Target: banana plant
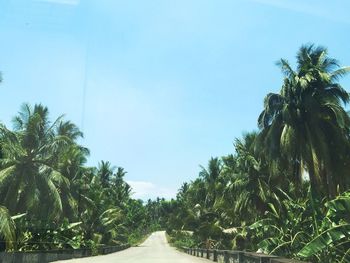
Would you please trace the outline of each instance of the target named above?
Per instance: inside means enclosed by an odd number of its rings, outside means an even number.
[[[342,195],[326,203],[327,212],[326,216],[323,220],[320,228],[321,232],[309,242],[299,251],[298,256],[308,259],[312,258],[316,259],[320,262],[350,262],[350,192],[347,192]]]
[[[280,189],[276,191],[276,192],[272,201],[268,204],[269,208],[264,217],[248,227],[253,243],[258,242],[257,247],[258,250],[265,253],[293,257],[297,256],[295,252],[300,250],[311,238],[310,233],[314,232],[314,228],[312,218],[312,210],[309,200],[299,199],[301,200],[294,200],[288,195]]]

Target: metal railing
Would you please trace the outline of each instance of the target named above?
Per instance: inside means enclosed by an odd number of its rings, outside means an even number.
[[[308,263],[306,262],[300,261],[292,259],[288,259],[279,257],[273,255],[269,255],[261,253],[246,252],[242,251],[222,250],[210,249],[192,248],[182,247],[182,250],[186,253],[195,256],[205,258],[211,260],[215,262],[226,263]]]
[[[37,262],[42,263],[53,262],[59,260],[65,260],[70,259],[87,257],[92,256],[92,249],[63,249],[61,250],[38,251],[16,252],[0,252],[0,263],[30,263]],[[112,253],[126,249],[130,247],[130,245],[126,244],[125,245],[115,246],[104,246],[97,248],[98,254],[108,254]]]

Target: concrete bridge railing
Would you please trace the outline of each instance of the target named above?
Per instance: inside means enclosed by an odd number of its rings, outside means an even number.
[[[29,263],[38,262],[42,263],[53,262],[59,260],[65,260],[70,259],[87,257],[92,256],[92,249],[63,249],[61,250],[39,251],[13,252],[0,252],[0,263]],[[99,254],[108,254],[123,250],[130,247],[127,243],[126,245],[116,246],[104,246],[97,249]]]
[[[221,250],[210,249],[190,248],[182,247],[184,252],[194,256],[205,258],[211,260],[215,262],[224,263],[308,263],[306,262],[283,258],[271,255],[264,254],[260,253],[245,252],[241,251]]]

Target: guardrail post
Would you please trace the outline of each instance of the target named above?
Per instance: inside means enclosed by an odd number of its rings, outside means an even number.
[[[228,251],[224,251],[224,263],[229,263],[229,256]]]
[[[283,258],[280,258],[276,256],[259,253],[239,251],[220,250],[205,248],[207,249],[200,248],[196,248],[182,247],[183,251],[191,255],[208,259],[218,263],[219,258],[221,262],[228,263],[232,260],[237,263],[245,263],[246,261],[259,263],[282,262],[309,263],[307,262],[299,261],[295,260],[291,260]],[[87,250],[85,251],[90,253],[84,253],[85,250],[82,251],[74,251],[81,253],[83,257],[91,255],[91,250]],[[57,259],[60,259],[60,255],[62,251],[55,251],[54,254],[52,250],[47,256],[49,257],[51,253],[57,256]],[[5,253],[6,254],[12,257],[17,257],[16,253]],[[98,249],[102,250],[106,249],[110,249],[112,247],[101,247]],[[0,253],[0,262],[2,262],[1,260],[4,253]],[[78,256],[72,253],[72,258]],[[51,262],[53,258],[50,257]],[[206,254],[204,257],[204,252]],[[109,253],[110,251],[106,251]],[[20,258],[17,260],[21,260]]]
[[[216,262],[217,262],[218,258],[218,255],[217,250],[214,250],[213,253],[214,257],[213,255],[213,261]]]

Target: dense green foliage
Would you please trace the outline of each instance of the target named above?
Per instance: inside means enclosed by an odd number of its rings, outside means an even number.
[[[55,121],[50,122],[47,108],[39,104],[32,107],[24,103],[17,116],[13,119],[14,129],[10,130],[1,123],[0,128],[1,157],[0,162],[0,236],[2,248],[24,250],[91,247],[95,248],[100,245],[116,245],[129,242],[134,243],[147,234],[149,228],[146,210],[142,201],[131,199],[131,187],[123,180],[126,172],[123,168],[112,166],[109,162],[101,161],[97,168],[85,166],[89,151],[77,142],[84,136],[74,124],[59,117]]]
[[[219,158],[210,158],[207,168],[201,167],[198,178],[191,182],[183,184],[175,200],[159,203],[158,210],[162,211],[164,207],[171,207],[170,212],[164,214],[160,221],[167,230],[176,245],[198,246],[257,251],[316,262],[350,262],[350,228],[349,141],[350,118],[344,107],[349,101],[349,95],[337,81],[348,72],[350,68],[340,68],[336,60],[329,58],[324,48],[310,45],[301,47],[297,55],[296,71],[283,59],[278,63],[284,75],[283,83],[280,92],[268,94],[264,101],[264,108],[258,119],[258,131],[244,134],[242,138],[235,140],[233,154]]]
[[[14,130],[0,124],[0,233],[2,248],[24,250],[62,248],[96,247],[102,244],[138,243],[150,230],[166,229],[175,245],[184,246],[257,251],[316,262],[350,262],[350,118],[345,108],[350,99],[348,92],[337,81],[349,72],[349,68],[341,68],[336,60],[329,58],[325,48],[309,45],[300,47],[295,70],[283,59],[277,63],[284,75],[280,93],[269,93],[265,99],[263,109],[257,119],[259,130],[245,134],[234,142],[234,152],[226,156],[210,159],[206,168],[201,166],[198,178],[181,186],[175,199],[168,201],[164,199],[150,200],[144,205],[142,201],[132,199],[130,195],[131,188],[124,180],[125,170],[106,161],[101,161],[98,167],[86,167],[89,150],[78,144],[83,135],[74,124],[60,117],[53,122],[49,122],[48,109],[41,105],[24,105],[14,120]]]

